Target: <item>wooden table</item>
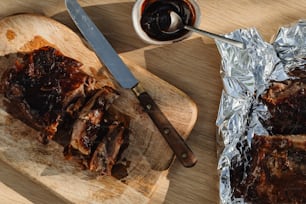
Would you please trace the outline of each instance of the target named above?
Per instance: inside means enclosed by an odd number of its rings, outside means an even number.
[[[86,9],[113,46],[120,53],[125,57],[145,68],[159,77],[171,83],[192,97],[198,106],[199,112],[197,123],[189,138],[188,143],[198,157],[198,163],[194,168],[188,169],[182,167],[177,160],[171,168],[167,177],[161,180],[158,188],[152,198],[151,203],[218,203],[218,186],[217,163],[215,135],[216,131],[215,121],[217,115],[222,86],[219,73],[220,65],[220,57],[213,40],[193,34],[189,39],[170,45],[158,46],[145,44],[139,39],[133,29],[131,19],[131,12],[134,1],[128,0],[83,0],[79,1]],[[291,0],[262,1],[248,0],[233,1],[217,0],[198,0],[202,13],[202,20],[200,28],[217,33],[227,33],[240,28],[256,27],[266,41],[270,41],[271,37],[275,34],[280,26],[292,23],[300,19],[306,18],[306,0],[295,1]],[[3,203],[57,203],[61,200],[51,193],[47,194],[45,189],[34,182],[28,180],[0,161],[0,196]],[[29,0],[25,1],[15,0],[1,0],[0,5],[0,17],[21,12],[27,12],[42,13],[64,23],[76,30],[65,9],[63,0],[47,0],[43,1]]]

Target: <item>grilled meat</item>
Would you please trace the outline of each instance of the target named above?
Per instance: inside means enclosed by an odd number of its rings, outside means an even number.
[[[271,116],[269,119],[262,121],[263,123],[270,132],[270,134],[302,134],[306,133],[306,109],[302,108],[306,106],[306,78],[301,78],[303,79],[288,80],[280,82],[273,82],[265,94],[261,97],[264,104],[266,104],[268,108],[269,112]]]
[[[252,146],[250,151],[246,151],[241,154],[245,154],[244,158],[248,158],[248,161],[237,162],[233,163],[231,171],[231,182],[234,196],[237,198],[244,198],[245,201],[249,203],[301,203],[301,204],[306,202],[306,194],[304,193],[306,188],[306,135],[293,135],[281,136],[277,135],[271,136],[257,136],[255,135],[252,142]]]
[[[85,97],[88,92],[92,91],[92,87],[94,87],[95,80],[81,71],[80,68],[82,64],[70,58],[64,56],[58,51],[50,47],[45,47],[30,53],[24,54],[22,58],[16,61],[15,66],[7,71],[2,78],[3,90],[5,97],[21,111],[26,118],[37,128],[42,132],[42,141],[46,142],[53,137],[62,118],[65,113],[65,109],[77,99],[81,97]]]
[[[73,129],[71,137],[71,143],[70,143],[72,147],[79,150],[82,154],[89,155],[93,144],[96,141],[103,117],[103,116],[109,105],[114,99],[117,96],[113,89],[109,87],[105,87],[100,90],[93,96],[90,99],[83,107],[80,112],[76,121],[73,126]]]
[[[109,109],[112,103],[119,95],[113,88],[109,87],[96,88],[96,80],[82,71],[80,62],[65,56],[55,49],[51,47],[43,47],[30,53],[20,54],[18,59],[13,67],[5,72],[2,77],[2,92],[8,102],[8,106],[14,109],[13,113],[20,119],[26,122],[41,132],[41,141],[46,144],[51,138],[60,144],[65,146],[65,153],[68,157],[69,152],[80,159],[86,167],[94,171],[104,174],[111,175],[111,170],[117,159],[122,145],[126,139],[126,134],[129,124],[127,117],[116,111],[110,111]]]

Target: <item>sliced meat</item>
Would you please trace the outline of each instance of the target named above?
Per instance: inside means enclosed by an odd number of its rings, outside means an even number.
[[[92,156],[89,162],[89,168],[90,170],[99,172],[103,174],[110,175],[111,175],[111,170],[116,161],[120,148],[122,145],[124,141],[124,134],[125,128],[122,123],[120,123],[114,122],[113,124],[109,126],[109,129],[107,134],[103,139],[101,143],[98,146]]]
[[[79,62],[70,58],[63,56],[60,52],[53,48],[49,47],[45,47],[23,55],[17,60],[14,67],[5,72],[2,78],[2,86],[5,97],[21,111],[26,120],[30,120],[33,125],[42,132],[42,141],[46,142],[53,137],[62,118],[65,113],[65,109],[70,105],[70,103],[75,101],[80,97],[85,97],[87,93],[92,91],[95,81],[93,78],[82,72],[80,68],[82,64]]]
[[[89,155],[94,142],[97,139],[98,135],[97,135],[100,129],[100,125],[103,118],[104,113],[112,102],[117,96],[114,90],[109,87],[105,87],[100,90],[92,97],[90,99],[84,106],[80,112],[78,118],[73,126],[73,129],[71,139],[71,146],[76,149],[80,151],[82,154]]]
[[[125,115],[114,110],[110,107],[113,102],[119,95],[113,88],[105,86],[101,88],[97,88],[96,80],[92,77],[81,71],[81,63],[65,56],[55,49],[50,47],[44,47],[29,53],[23,54],[19,54],[20,57],[16,62],[14,67],[8,70],[3,74],[1,90],[7,100],[8,106],[13,114],[26,123],[37,129],[41,132],[41,142],[46,143],[52,139],[65,147],[64,153],[67,157],[72,156],[77,158],[85,167],[102,174],[111,175],[111,170],[117,159],[123,149],[122,144],[127,141],[127,136],[129,121]]]
[[[105,110],[101,115],[97,114],[100,117],[94,119],[90,117],[86,117],[89,114],[85,114],[85,116],[82,120],[80,118],[74,125],[74,133],[72,134],[72,138],[70,146],[66,149],[68,153],[67,155],[75,155],[75,149],[79,150],[77,154],[77,159],[81,157],[81,162],[84,166],[92,171],[98,172],[101,175],[112,175],[112,169],[114,165],[120,157],[121,154],[128,145],[128,133],[129,121],[128,117],[117,111],[111,107]],[[85,109],[87,109],[86,113],[91,113],[97,110],[91,108],[90,109],[88,105]],[[94,127],[99,127],[93,131],[92,130],[93,124],[97,124],[98,121],[100,121],[99,125]],[[97,93],[96,100],[104,96]],[[91,120],[94,122],[87,122]],[[87,132],[89,128],[91,131]]]

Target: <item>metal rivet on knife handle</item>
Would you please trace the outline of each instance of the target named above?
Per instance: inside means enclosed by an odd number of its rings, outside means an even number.
[[[138,97],[140,103],[147,112],[150,117],[156,126],[160,131],[162,135],[171,148],[175,154],[178,160],[186,167],[191,167],[195,165],[197,161],[196,157],[195,156],[189,147],[184,140],[178,133],[165,116],[147,92],[138,93],[138,94],[134,93],[139,96]],[[151,105],[150,110],[146,109],[147,104]],[[136,86],[140,86],[139,84]]]
[[[169,134],[170,132],[171,131],[167,128],[163,128],[165,129],[163,130],[165,134]]]
[[[185,153],[182,153],[181,157],[185,159],[185,157],[186,159],[188,155],[186,154],[188,153],[183,152]]]
[[[149,110],[151,109],[152,105],[151,104],[147,104],[146,106],[146,110],[150,111]]]

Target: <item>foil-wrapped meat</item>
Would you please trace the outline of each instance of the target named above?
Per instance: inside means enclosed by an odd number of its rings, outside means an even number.
[[[244,159],[248,160],[239,163],[233,162],[231,172],[231,183],[233,191],[233,195],[237,198],[244,198],[245,202],[252,203],[306,203],[306,197],[305,191],[306,187],[306,135],[291,135],[283,136],[279,135],[269,136],[259,136],[255,135],[252,141],[251,150],[241,153],[245,155]]]
[[[306,119],[304,106],[306,108],[306,81],[302,72],[295,73],[295,71],[290,73],[294,78],[281,81],[272,81],[268,89],[263,94],[260,99],[267,107],[268,118],[261,121],[270,134],[262,136],[254,135],[251,145],[239,143],[241,152],[240,163],[235,159],[232,160],[231,176],[231,183],[234,197],[239,198],[244,198],[245,202],[256,203],[306,203],[306,198],[304,191],[306,187]]]
[[[268,108],[268,112],[270,116],[267,120],[262,121],[268,131],[272,134],[302,134],[306,133],[306,109],[303,108],[306,107],[306,78],[299,79],[291,79],[279,82],[273,82],[269,88],[266,92],[261,98],[264,104],[266,104]]]
[[[306,203],[305,191],[306,179],[305,165],[306,161],[306,120],[305,113],[306,97],[305,90],[306,86],[305,35],[305,21],[301,21],[289,27],[280,28],[272,43],[265,42],[256,29],[244,29],[235,31],[227,36],[244,41],[247,49],[243,50],[228,46],[222,43],[216,42],[222,57],[222,76],[224,87],[221,100],[217,123],[224,148],[219,160],[218,167],[220,171],[220,199],[223,204],[236,203]]]

